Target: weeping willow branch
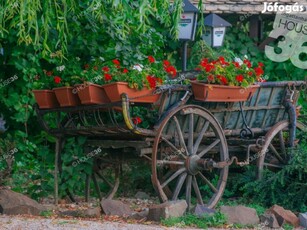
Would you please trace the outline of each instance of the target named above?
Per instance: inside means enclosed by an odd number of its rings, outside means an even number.
[[[33,45],[36,49],[41,51],[44,57],[58,51],[64,56],[68,51],[66,46],[75,39],[75,34],[71,33],[71,28],[75,28],[77,23],[75,19],[82,19],[94,27],[97,33],[106,34],[112,39],[124,40],[133,33],[141,34],[146,32],[158,23],[170,31],[171,34],[175,39],[178,35],[178,25],[182,8],[182,0],[174,0],[171,14],[169,11],[171,2],[168,0],[140,0],[136,1],[116,0],[86,0],[84,1],[70,0],[3,0],[0,3],[2,9],[0,13],[0,40],[5,39],[11,36],[17,36],[18,44]]]

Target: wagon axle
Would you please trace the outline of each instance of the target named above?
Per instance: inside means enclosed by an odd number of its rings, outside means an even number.
[[[186,161],[185,165],[187,169],[188,172],[193,175],[197,174],[199,171],[204,170],[210,171],[211,170],[215,168],[220,168],[220,169],[230,165],[235,161],[236,164],[240,165],[241,163],[240,161],[239,163],[237,157],[232,157],[231,160],[221,161],[222,162],[217,162],[210,158],[200,158],[196,155],[194,155],[192,156],[187,158]]]

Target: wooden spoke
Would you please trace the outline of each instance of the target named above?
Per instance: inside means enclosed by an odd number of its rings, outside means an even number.
[[[219,191],[217,189],[204,175],[200,172],[197,174],[200,175],[201,179],[210,187],[212,191],[216,193],[217,192]]]
[[[201,158],[202,157],[214,147],[218,144],[220,143],[220,139],[216,139],[215,141],[208,146],[197,155]]]
[[[99,177],[101,179],[107,184],[108,184],[109,187],[113,187],[113,185],[101,174],[97,171],[96,173]]]
[[[181,147],[183,147],[186,152],[186,154],[188,154],[188,150],[185,143],[182,131],[178,120],[176,116],[174,116],[173,119],[176,125],[176,127],[179,137]]]
[[[190,115],[189,113],[189,124],[188,139],[188,154],[191,155],[192,155],[194,151],[193,150],[193,142],[194,134],[193,136],[194,132],[194,116],[192,112]]]
[[[203,205],[203,202],[201,194],[199,188],[197,181],[196,176],[193,176],[192,184],[197,198],[198,203],[202,205]]]
[[[191,193],[192,179],[192,175],[188,175],[187,177],[186,184],[186,201],[188,206],[187,209],[189,211],[191,207]]]
[[[272,152],[273,152],[276,157],[280,162],[284,162],[284,160],[280,155],[276,149],[273,145],[274,144],[270,143],[269,147]]]
[[[201,143],[203,136],[207,130],[209,126],[209,122],[207,121],[206,120],[205,124],[204,124],[202,129],[198,135],[197,139],[196,139],[193,149],[193,155],[196,154],[200,143]]]
[[[186,172],[182,174],[179,178],[176,185],[172,198],[172,200],[177,200],[178,196],[180,191],[187,176],[187,173]]]
[[[180,152],[180,150],[175,147],[170,141],[163,137],[162,136],[162,140],[168,144],[175,152]]]
[[[173,180],[178,176],[187,170],[185,168],[181,168],[168,178],[161,186],[163,188],[169,183]]]
[[[263,163],[264,166],[267,166],[277,168],[283,168],[283,166],[282,165],[278,165],[269,163]]]

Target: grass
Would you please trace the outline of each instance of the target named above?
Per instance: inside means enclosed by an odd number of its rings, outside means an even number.
[[[217,212],[213,215],[205,215],[200,217],[192,214],[187,214],[181,217],[176,217],[165,219],[161,221],[162,225],[169,227],[195,227],[200,228],[217,227],[221,227],[226,224],[227,220],[225,215],[219,212]]]

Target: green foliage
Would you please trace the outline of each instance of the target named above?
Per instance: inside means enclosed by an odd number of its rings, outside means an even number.
[[[173,226],[182,228],[187,227],[195,227],[207,229],[209,227],[221,227],[225,224],[227,219],[226,219],[225,215],[219,212],[217,212],[213,215],[205,215],[200,217],[192,214],[187,214],[181,217],[175,217],[162,220],[161,223],[166,226],[169,227]]]
[[[80,37],[84,38],[86,36],[75,36],[80,34],[85,35],[90,31],[92,33],[100,33],[100,39],[96,41],[97,43],[112,40],[115,46],[117,41],[129,41],[130,37],[140,39],[139,34],[146,34],[150,35],[153,27],[163,27],[171,31],[172,35],[177,34],[177,24],[181,10],[181,0],[174,1],[173,13],[171,15],[168,10],[170,1],[164,0],[136,1],[115,1],[109,0],[102,3],[100,0],[77,2],[69,0],[58,0],[50,2],[37,0],[33,1],[26,1],[19,0],[9,3],[1,2],[0,38],[6,38],[12,34],[16,37],[18,44],[33,45],[36,50],[40,50],[45,57],[56,49],[61,52],[61,56],[70,51],[68,44],[74,42],[76,37]],[[129,53],[129,48],[131,44],[127,42],[128,46],[121,51]],[[83,40],[86,46],[88,40]],[[149,43],[144,43],[147,45],[153,45]],[[159,40],[154,35],[153,38]],[[91,38],[89,42],[94,41]]]
[[[121,181],[121,185],[119,188],[119,192],[123,194],[124,195],[131,195],[133,196],[136,192],[140,190],[146,192],[150,194],[155,194],[151,181],[151,166],[148,162],[143,159],[137,159],[133,160],[130,160],[128,164],[124,164],[123,167],[123,173],[120,180]]]
[[[307,202],[306,204],[307,196],[306,192],[307,186],[307,167],[306,169],[307,161],[307,146],[306,141],[298,149],[294,150],[294,154],[288,165],[287,165],[281,170],[277,172],[266,171],[262,180],[260,181],[250,178],[250,181],[244,184],[241,189],[245,198],[255,200],[260,204],[268,207],[274,204],[278,204],[282,206],[287,209],[301,211],[305,211],[307,207]]]

